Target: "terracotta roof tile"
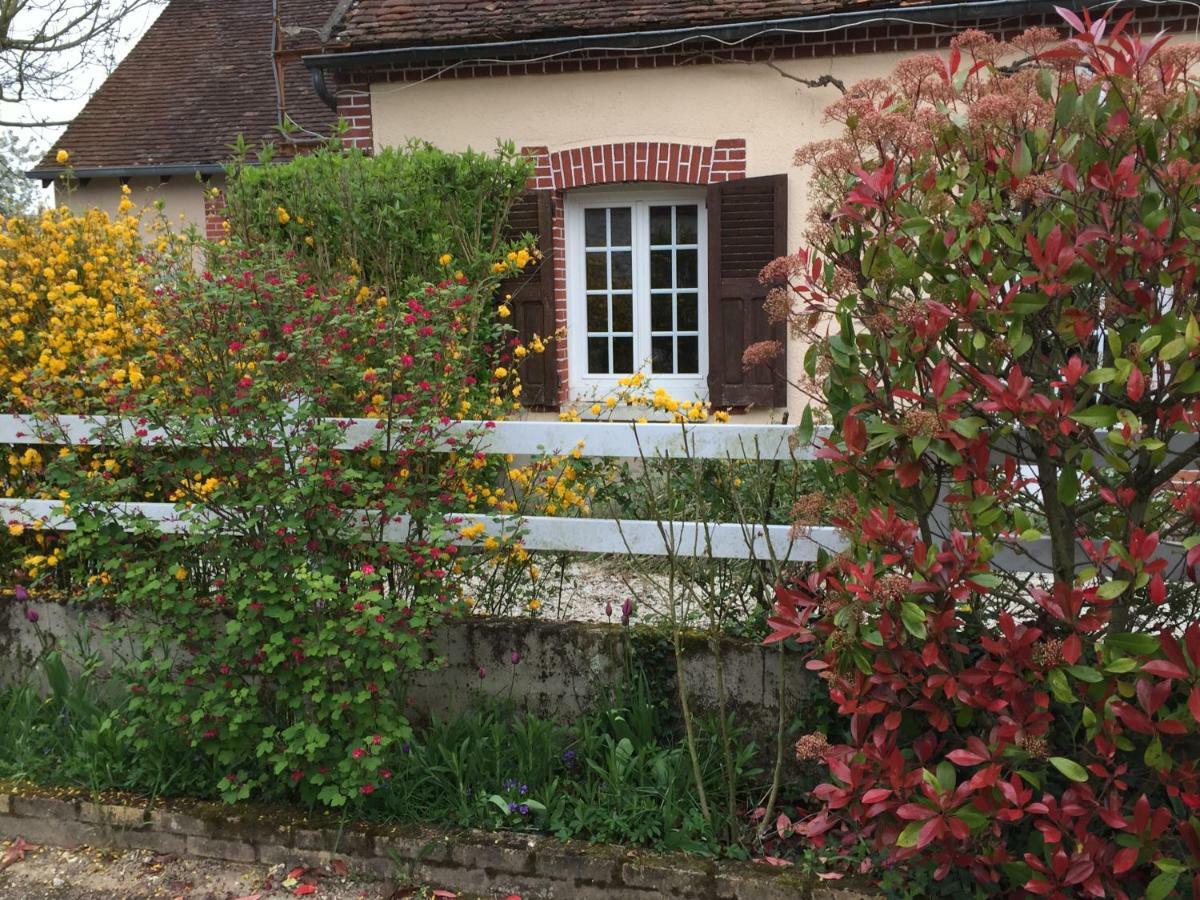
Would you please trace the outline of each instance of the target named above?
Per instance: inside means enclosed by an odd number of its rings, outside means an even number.
[[[866,9],[885,6],[934,6],[946,0],[602,0],[386,0],[354,0],[337,34],[357,48],[375,45],[501,41],[540,37],[650,30],[664,28],[715,25],[802,16],[847,9]]]
[[[71,152],[71,165],[81,172],[94,168],[214,164],[229,158],[229,147],[240,133],[252,144],[279,139],[277,98],[273,62],[272,0],[172,0],[131,51],[105,81],[43,159],[37,171],[60,170],[53,157],[60,148]],[[337,116],[322,103],[310,86],[298,50],[322,46],[319,34],[329,21],[338,0],[279,0],[280,21],[285,30],[284,48],[295,53],[284,57],[284,94],[289,117],[305,131],[327,135]]]

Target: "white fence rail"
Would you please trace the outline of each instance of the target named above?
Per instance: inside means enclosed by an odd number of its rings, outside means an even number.
[[[610,458],[796,461],[813,459],[824,427],[810,444],[798,444],[795,427],[780,425],[701,424],[582,422],[501,422],[461,421],[439,429],[436,451],[447,452],[466,439],[473,450],[496,454],[532,455],[568,453],[578,448],[584,456]],[[482,523],[485,534],[500,538],[519,536],[526,550],[535,551],[725,559],[775,559],[796,562],[814,561],[820,552],[838,553],[848,541],[832,526],[811,526],[796,534],[789,525],[517,516],[465,513],[448,516],[459,528]],[[152,429],[137,421],[63,415],[51,420],[0,414],[0,445],[93,445],[138,442],[161,447],[179,446],[170,433]],[[184,532],[203,519],[203,510],[169,503],[132,502],[114,504],[106,510],[119,519],[142,518],[166,532]],[[60,501],[0,497],[0,521],[65,531],[76,527]],[[369,446],[383,450],[406,444],[401,438],[404,423],[393,423],[394,434],[387,434],[385,421],[373,419],[330,420],[344,432],[336,447],[347,450]],[[992,565],[1013,573],[1050,572],[1049,540],[1013,540],[998,548]],[[1165,545],[1159,553],[1167,559],[1169,576],[1183,579],[1183,548]],[[397,518],[381,530],[383,541],[400,543],[408,537],[409,521]]]

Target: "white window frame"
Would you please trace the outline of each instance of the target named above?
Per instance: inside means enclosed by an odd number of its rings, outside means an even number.
[[[625,206],[632,207],[634,354],[635,369],[643,371],[652,386],[660,386],[679,400],[708,399],[709,349],[708,255],[706,193],[703,187],[647,185],[638,189],[623,185],[616,188],[594,188],[568,193],[565,202],[565,242],[567,309],[567,344],[569,393],[573,401],[619,390],[620,375],[593,375],[587,371],[586,272],[584,219],[586,209]],[[698,374],[657,374],[651,371],[649,212],[650,206],[692,204],[697,206],[698,279]]]

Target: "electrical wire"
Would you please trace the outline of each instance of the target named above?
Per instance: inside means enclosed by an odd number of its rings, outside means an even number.
[[[838,24],[822,28],[804,28],[785,26],[769,26],[734,40],[726,40],[713,35],[691,35],[655,45],[644,46],[606,45],[572,48],[528,58],[514,59],[483,57],[455,61],[420,79],[368,90],[347,90],[336,93],[340,97],[369,96],[373,94],[392,94],[415,88],[430,81],[437,80],[460,67],[483,65],[527,65],[550,61],[573,54],[599,52],[635,53],[645,55],[673,49],[701,38],[721,44],[726,49],[733,49],[764,36],[780,34],[798,36],[829,33],[878,24],[897,24],[930,25],[945,32],[960,31],[961,26],[895,15],[881,15],[875,17]],[[1197,18],[1196,30],[1200,32],[1200,3],[1195,0],[1141,0],[1142,3],[1154,6],[1171,5],[1182,5],[1196,10]],[[1117,7],[1126,0],[1103,0],[1092,5],[1096,7]]]

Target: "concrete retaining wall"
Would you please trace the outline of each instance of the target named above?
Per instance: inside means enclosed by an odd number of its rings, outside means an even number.
[[[569,722],[596,702],[602,702],[625,674],[625,658],[630,641],[639,657],[656,659],[658,676],[650,688],[665,697],[674,691],[671,656],[665,636],[648,629],[627,629],[614,625],[479,617],[446,624],[433,635],[437,655],[445,659],[442,667],[412,675],[409,692],[415,714],[446,717],[461,712],[483,693],[510,698],[519,706],[541,716]],[[46,602],[23,604],[0,599],[0,684],[26,677],[47,643],[59,647],[70,660],[92,652],[108,666],[115,656],[131,656],[132,647],[115,645],[108,633],[113,614],[106,609]],[[779,650],[748,642],[723,640],[720,645],[726,705],[759,740],[768,741],[775,731],[779,701]],[[716,710],[718,694],[715,655],[706,637],[696,636],[685,639],[684,671],[694,709],[703,715]],[[815,683],[793,658],[785,675],[785,712],[789,715],[803,704]],[[26,619],[26,608],[38,614],[36,624]],[[520,662],[511,663],[515,651]]]

